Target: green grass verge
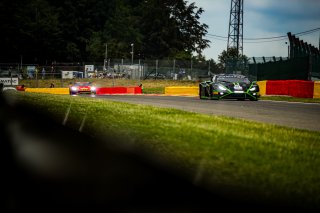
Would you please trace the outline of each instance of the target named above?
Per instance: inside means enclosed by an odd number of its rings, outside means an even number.
[[[156,87],[154,88],[144,88],[143,91],[144,94],[164,94],[165,92],[165,87]]]
[[[259,99],[264,100],[268,100],[279,101],[296,102],[315,103],[320,103],[320,99],[318,98],[299,98],[284,96],[263,96]]]
[[[50,84],[53,83],[55,84],[55,87],[68,87],[72,82],[79,81],[88,81],[92,82],[98,86],[98,87],[102,87],[125,86],[139,86],[141,83],[145,89],[154,88],[162,88],[164,93],[164,88],[170,86],[196,86],[200,83],[196,81],[187,81],[165,80],[140,80],[118,79],[100,79],[91,78],[87,79],[62,79],[64,80],[58,79],[24,79],[19,81],[19,84],[24,84],[26,87],[35,88],[35,87],[46,88],[50,87]]]
[[[83,97],[76,97],[42,94],[17,93],[17,99],[49,113],[58,121],[62,122],[70,109],[66,125],[78,130],[84,117],[87,117],[83,131],[97,137],[107,133],[126,139],[127,143],[153,154],[163,160],[169,162],[175,167],[183,170],[188,178],[198,184],[203,184],[212,189],[218,189],[229,195],[237,194],[244,199],[252,200],[277,201],[288,204],[320,208],[320,132],[315,132],[295,129],[225,117],[204,115],[177,110],[109,101]]]

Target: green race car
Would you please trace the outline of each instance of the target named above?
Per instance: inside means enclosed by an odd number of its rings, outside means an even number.
[[[259,91],[259,85],[254,82],[250,82],[246,76],[237,74],[219,74],[213,76],[211,81],[205,81],[200,83],[199,88],[199,93],[200,99],[217,99],[215,100],[224,99],[232,99],[243,100],[248,99],[252,101],[257,101],[260,96]]]

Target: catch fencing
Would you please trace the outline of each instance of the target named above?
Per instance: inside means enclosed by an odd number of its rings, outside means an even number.
[[[225,65],[225,72],[215,64],[210,64],[210,61],[187,60],[177,60],[173,59],[161,60],[139,60],[117,59],[109,59],[104,62],[60,63],[54,63],[50,65],[24,64],[14,63],[16,64],[0,64],[0,77],[16,77],[20,79],[32,79],[36,80],[45,79],[73,79],[86,78],[117,79],[129,79],[133,80],[158,79],[185,80],[197,81],[208,80],[213,74],[217,74],[222,72],[242,74],[248,76],[250,80],[258,81],[265,80],[320,80],[320,59],[319,55],[304,56],[291,58],[273,57],[253,57],[246,60],[228,59]]]
[[[320,80],[320,57],[315,55],[311,56],[306,56],[290,58],[274,57],[253,57],[246,61],[241,60],[233,59],[228,60],[226,64],[226,73],[233,73],[242,74],[248,76],[250,80],[258,81],[269,80]]]
[[[93,62],[71,63],[55,63],[51,65],[22,64],[0,64],[0,75],[7,76],[13,75],[19,76],[20,79],[60,79],[89,78],[130,79],[140,80],[149,79],[162,79],[185,80],[198,80],[202,78],[208,78],[210,74],[217,72],[211,66],[209,61],[197,61],[189,60],[191,61],[175,60],[134,60],[134,61],[123,59],[110,59],[100,63]]]

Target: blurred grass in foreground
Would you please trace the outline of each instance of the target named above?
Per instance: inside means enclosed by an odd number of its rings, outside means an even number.
[[[54,120],[61,122],[65,121],[66,126],[76,129],[83,125],[82,132],[97,137],[102,137],[107,134],[124,139],[131,146],[157,157],[163,161],[183,171],[188,179],[196,184],[204,185],[211,189],[220,190],[227,195],[237,196],[245,200],[262,200],[268,202],[279,202],[285,204],[320,208],[320,132],[315,132],[295,129],[273,125],[220,116],[211,116],[170,109],[116,102],[85,97],[76,97],[65,95],[34,94],[21,92],[16,95],[17,101],[25,103],[47,113],[52,116]]]

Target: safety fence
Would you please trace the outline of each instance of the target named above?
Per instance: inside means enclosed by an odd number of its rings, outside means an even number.
[[[305,57],[300,57],[284,60],[272,61],[260,63],[255,63],[249,64],[249,75],[257,80],[315,80],[320,79],[320,61],[318,57],[312,56]]]
[[[13,77],[17,77],[20,79],[32,79],[36,80],[43,79],[67,79],[90,78],[113,79],[127,79],[134,80],[157,79],[186,80],[198,81],[209,79],[213,74],[217,74],[222,72],[242,74],[248,76],[250,80],[254,81],[271,80],[320,80],[320,55],[311,55],[309,56],[299,56],[293,58],[271,57],[255,57],[243,59],[227,59],[224,71],[215,64],[210,61],[188,60],[177,60],[173,59],[163,60],[138,60],[114,59],[109,59],[104,62],[60,63],[54,63],[50,65],[20,64],[0,64],[0,76]]]
[[[320,80],[320,55],[310,55],[308,56],[303,56],[291,58],[273,57],[254,57],[247,59],[228,59],[226,63],[226,72],[231,73],[242,74],[248,76],[250,80],[258,81],[267,80]]]
[[[12,76],[19,76],[20,79],[54,79],[95,78],[103,78],[116,79],[120,78],[129,79],[162,79],[185,80],[198,80],[199,78],[208,77],[210,73],[217,73],[216,66],[210,65],[211,61],[188,60],[177,60],[173,59],[163,60],[138,60],[114,59],[109,59],[104,62],[100,62],[64,63],[54,63],[50,65],[24,64],[0,64],[0,75]]]

